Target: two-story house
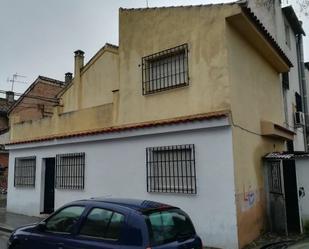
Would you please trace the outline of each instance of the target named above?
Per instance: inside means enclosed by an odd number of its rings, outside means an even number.
[[[285,127],[285,119],[282,101],[281,74],[288,72],[293,64],[277,43],[248,7],[242,4],[227,4],[137,9],[119,9],[119,47],[107,44],[85,64],[83,50],[75,51],[75,67],[73,80],[58,94],[59,104],[53,110],[53,115],[35,120],[12,123],[10,143],[7,147],[10,151],[8,201],[7,210],[32,216],[50,212],[71,200],[100,196],[125,197],[155,200],[179,206],[189,213],[205,245],[223,248],[240,248],[255,239],[266,226],[266,196],[263,157],[268,153],[286,150],[286,141],[293,141],[295,132]]]
[[[303,37],[305,34],[301,23],[291,5],[281,8],[281,1],[276,0],[270,1],[263,1],[248,1],[249,5],[253,11],[260,19],[291,61],[293,65],[289,72],[283,73],[281,77],[282,83],[282,104],[284,112],[284,123],[285,127],[295,132],[294,140],[287,141],[286,148],[287,152],[267,155],[266,159],[271,161],[269,168],[270,175],[282,176],[282,181],[280,181],[282,188],[273,191],[275,194],[269,198],[269,204],[275,201],[271,198],[276,198],[278,204],[284,212],[279,215],[274,215],[274,210],[269,206],[269,216],[277,217],[277,224],[280,223],[281,229],[287,232],[290,230],[297,231],[308,230],[309,216],[309,198],[305,193],[309,191],[309,185],[307,180],[309,175],[308,160],[307,150],[308,150],[308,130],[309,125],[308,114],[308,101],[307,94],[309,87],[309,82],[305,75],[305,67],[303,49]],[[274,226],[276,231],[279,227]],[[294,187],[291,189],[291,182]],[[279,192],[281,197],[277,196]]]

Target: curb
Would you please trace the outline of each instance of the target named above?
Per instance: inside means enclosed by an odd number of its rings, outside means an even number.
[[[14,229],[13,228],[5,227],[0,225],[0,231],[7,233],[12,233]]]

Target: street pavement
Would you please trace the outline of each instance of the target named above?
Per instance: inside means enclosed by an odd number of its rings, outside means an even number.
[[[8,238],[9,240],[9,236],[10,234],[8,233],[0,232],[0,249],[6,249]]]

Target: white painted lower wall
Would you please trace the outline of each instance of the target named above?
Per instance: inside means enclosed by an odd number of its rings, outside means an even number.
[[[195,226],[205,245],[214,247],[234,249],[238,247],[234,179],[234,173],[232,143],[232,133],[229,126],[203,128],[200,123],[198,127],[183,129],[170,131],[159,128],[152,129],[143,135],[134,136],[135,131],[125,132],[120,137],[106,139],[103,135],[89,141],[85,138],[74,138],[74,143],[70,140],[59,142],[53,140],[53,145],[43,144],[38,144],[34,147],[21,145],[10,148],[8,199],[7,209],[11,212],[37,216],[42,210],[43,204],[44,180],[42,166],[43,158],[54,157],[58,154],[80,152],[86,152],[85,188],[83,191],[55,190],[55,204],[56,208],[68,202],[79,199],[102,196],[134,198],[153,200],[174,205],[180,207],[188,213],[194,222]],[[195,144],[195,149],[197,180],[197,195],[177,194],[148,193],[146,182],[146,156],[145,147],[151,147],[169,145],[180,145],[183,144]],[[36,185],[34,189],[14,188],[14,161],[16,157],[33,156],[37,156]]]

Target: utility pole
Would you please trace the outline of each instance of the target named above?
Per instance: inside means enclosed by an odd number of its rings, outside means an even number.
[[[148,0],[146,0],[146,4],[147,8],[149,8],[149,4]]]
[[[19,78],[26,78],[26,76],[20,75],[18,73],[14,73],[16,74],[13,74],[12,78],[10,80],[8,77],[7,82],[10,82],[11,84],[11,91],[15,90],[14,89],[14,83],[20,83],[27,84],[27,82],[25,82],[17,80]]]

